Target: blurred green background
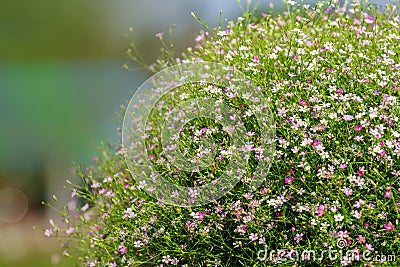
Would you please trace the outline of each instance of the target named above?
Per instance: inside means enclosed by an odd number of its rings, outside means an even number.
[[[124,102],[150,74],[134,65],[134,71],[123,70],[122,66],[128,61],[126,51],[131,41],[135,41],[147,62],[151,63],[159,53],[160,43],[154,35],[159,32],[167,32],[172,25],[176,23],[174,40],[177,45],[177,54],[186,47],[193,45],[193,40],[201,27],[189,14],[194,11],[212,26],[217,26],[220,19],[219,11],[223,10],[223,18],[233,19],[242,13],[236,0],[211,1],[207,0],[131,0],[43,1],[1,0],[0,5],[0,233],[0,267],[51,266],[73,266],[71,262],[59,256],[60,248],[58,241],[45,238],[40,231],[33,230],[31,226],[48,227],[48,218],[54,216],[40,204],[42,200],[49,201],[54,192],[62,204],[68,203],[69,194],[62,189],[66,179],[74,180],[72,162],[88,164],[97,153],[97,147],[101,141],[117,141],[115,113]],[[7,222],[6,218],[13,212],[20,212],[20,218]],[[266,9],[270,1],[262,0],[259,9]],[[135,32],[125,37],[131,26]],[[6,189],[17,188],[21,194]],[[30,208],[25,212],[26,205]]]
[[[59,256],[61,249],[57,240],[45,238],[42,232],[33,229],[34,224],[39,228],[48,227],[48,219],[54,215],[41,205],[41,200],[50,201],[52,194],[56,194],[62,205],[69,201],[69,193],[63,189],[66,179],[74,180],[72,162],[88,164],[97,153],[97,147],[101,141],[116,141],[117,137],[115,113],[124,102],[148,76],[148,72],[132,64],[134,70],[128,71],[121,67],[129,60],[125,53],[133,39],[149,64],[159,54],[160,42],[154,35],[159,32],[167,32],[172,25],[176,24],[174,37],[178,51],[193,44],[193,40],[201,27],[190,15],[190,11],[197,11],[200,16],[216,26],[219,20],[219,10],[223,10],[233,18],[241,12],[236,0],[213,2],[206,0],[166,0],[125,0],[111,1],[99,0],[75,1],[27,1],[0,1],[0,234],[0,267],[49,266],[73,266],[71,262]],[[131,26],[134,30],[133,34],[128,31]],[[13,217],[15,212],[22,216]],[[26,205],[30,208],[25,212]]]

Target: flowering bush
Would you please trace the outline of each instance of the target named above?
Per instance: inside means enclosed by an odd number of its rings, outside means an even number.
[[[124,157],[127,148],[123,146],[105,146],[99,157],[95,159],[95,167],[77,171],[83,182],[79,185],[71,185],[73,198],[81,200],[77,210],[65,208],[62,214],[67,225],[65,230],[54,224],[44,233],[49,236],[59,236],[66,241],[64,254],[72,255],[84,266],[267,266],[278,264],[357,266],[380,263],[392,266],[400,249],[399,223],[400,199],[400,111],[399,107],[400,47],[400,17],[394,6],[388,6],[386,11],[379,13],[373,5],[364,5],[358,2],[343,5],[321,2],[313,6],[288,1],[284,14],[267,12],[258,17],[249,11],[235,21],[228,22],[227,30],[218,29],[203,31],[195,40],[197,44],[179,59],[160,59],[154,69],[161,69],[177,63],[203,62],[215,62],[234,67],[243,72],[263,93],[272,113],[276,128],[275,149],[269,171],[258,189],[251,192],[246,185],[246,178],[251,177],[254,167],[246,169],[239,183],[223,197],[202,206],[182,207],[166,204],[149,196],[144,190],[144,185],[135,182],[128,170]],[[187,186],[209,182],[222,173],[229,159],[228,149],[230,142],[226,132],[211,120],[203,119],[188,124],[178,142],[181,150],[198,157],[208,153],[198,144],[204,134],[222,145],[214,166],[192,175],[171,169],[170,162],[162,156],[157,129],[146,136],[146,148],[152,151],[148,159],[171,181]],[[168,105],[178,99],[166,97],[149,120],[158,128],[159,115],[169,111]],[[260,134],[257,122],[249,116],[243,121],[248,136],[255,139]],[[249,164],[257,164],[257,146],[248,148]],[[219,90],[219,94],[226,97],[227,91]],[[239,96],[235,107],[241,109]],[[202,92],[202,88],[195,87],[195,92]]]

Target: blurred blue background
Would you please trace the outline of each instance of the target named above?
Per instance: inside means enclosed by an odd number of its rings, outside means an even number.
[[[188,46],[193,46],[193,40],[202,27],[189,14],[194,11],[211,26],[217,26],[220,19],[219,12],[223,10],[222,19],[235,19],[242,12],[236,0],[211,1],[207,0],[123,0],[111,1],[99,0],[77,1],[29,1],[1,1],[0,14],[0,241],[0,267],[13,266],[71,266],[71,262],[59,259],[57,241],[44,238],[41,232],[32,229],[32,225],[45,226],[50,214],[40,204],[42,200],[49,201],[54,192],[63,204],[68,200],[68,194],[62,189],[66,179],[73,179],[72,162],[88,164],[97,153],[97,147],[101,141],[117,141],[115,113],[120,106],[149,75],[147,71],[132,64],[135,70],[129,71],[121,68],[128,60],[126,53],[130,43],[134,40],[147,62],[151,63],[159,53],[160,43],[154,35],[159,32],[167,32],[172,25],[176,24],[174,38],[178,55]],[[7,216],[7,212],[18,210],[19,207],[24,216],[8,224],[2,216]],[[18,195],[6,194],[5,189],[16,188],[27,198]],[[267,9],[270,1],[262,0],[259,9]],[[29,208],[26,215],[23,208],[27,204]],[[128,32],[131,26],[134,30],[133,34]]]

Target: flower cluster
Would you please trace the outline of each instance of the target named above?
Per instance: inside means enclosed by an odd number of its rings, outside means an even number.
[[[171,64],[203,61],[218,62],[235,67],[246,74],[263,92],[273,112],[276,128],[274,160],[262,186],[251,193],[244,180],[221,199],[201,207],[184,208],[166,205],[149,197],[143,190],[146,184],[136,184],[127,171],[123,156],[125,147],[105,147],[93,168],[78,172],[83,182],[73,187],[75,201],[78,197],[83,202],[81,206],[64,214],[67,228],[63,230],[54,225],[44,233],[48,236],[66,235],[71,242],[68,253],[76,249],[80,261],[86,266],[258,266],[278,264],[284,260],[292,263],[290,258],[285,259],[279,254],[261,261],[256,255],[261,249],[293,251],[310,250],[319,251],[334,247],[338,240],[345,240],[345,249],[389,255],[400,252],[400,101],[399,96],[400,60],[400,17],[394,6],[388,6],[385,12],[377,13],[371,5],[364,5],[358,1],[344,4],[320,2],[312,6],[288,1],[287,12],[277,14],[265,11],[259,18],[249,11],[235,21],[229,21],[227,29],[201,32],[195,40],[195,47]],[[238,152],[229,146],[227,131],[205,120],[187,126],[180,139],[181,150],[198,159],[210,154],[210,150],[198,145],[206,136],[223,143],[212,168],[197,175],[195,180],[187,173],[172,173],[170,163],[160,156],[162,150],[156,140],[157,132],[148,136],[149,159],[166,175],[186,185],[199,184],[212,180],[222,172],[231,155]],[[317,265],[330,264],[348,266],[360,266],[371,263],[362,258],[347,258],[323,259]],[[250,116],[245,124],[248,138],[256,138],[258,134]],[[229,94],[228,90],[208,85],[205,90],[217,94]],[[167,112],[172,100],[165,98],[160,103],[160,110]],[[247,152],[254,157],[257,147],[247,146]],[[187,99],[189,93],[182,93],[172,101]],[[379,264],[393,264],[381,258]],[[302,264],[314,265],[310,259]],[[160,68],[168,63],[160,60]],[[153,127],[158,127],[155,115]]]

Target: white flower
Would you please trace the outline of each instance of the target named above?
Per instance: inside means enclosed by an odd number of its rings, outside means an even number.
[[[344,216],[339,213],[339,214],[334,215],[334,218],[336,222],[341,222],[344,218]]]
[[[190,95],[187,93],[183,93],[181,94],[180,94],[179,98],[182,100],[187,99]]]
[[[328,116],[329,118],[333,120],[333,119],[337,118],[337,114],[335,113],[330,113]]]
[[[235,249],[236,248],[237,248],[241,246],[242,244],[242,242],[240,241],[235,242],[233,244]]]
[[[144,180],[143,180],[139,182],[138,188],[141,189],[145,188],[147,184],[148,183]]]
[[[325,159],[329,158],[329,154],[325,151],[320,152],[322,151],[317,151],[317,152],[321,157]]]
[[[338,208],[337,206],[333,206],[329,209],[333,212],[335,212],[339,209]]]
[[[341,207],[341,205],[339,201],[338,200],[334,200],[336,201],[333,201],[333,204],[336,206]]]
[[[297,146],[296,145],[293,149],[292,147],[292,152],[295,153],[296,153],[301,149]]]
[[[374,118],[378,117],[378,110],[379,109],[375,108],[370,107],[369,109],[369,113],[371,114],[369,114],[370,118]]]
[[[301,195],[306,191],[302,188],[301,188],[297,191],[299,195]]]
[[[322,231],[326,231],[327,229],[330,225],[329,223],[325,222],[321,223],[320,231],[321,230]]]
[[[384,219],[386,218],[386,213],[382,211],[381,213],[377,215],[378,218],[383,220]]]
[[[132,208],[127,208],[124,212],[123,219],[127,219],[128,218],[133,219],[138,215],[133,212]]]
[[[224,31],[218,31],[217,34],[219,36],[225,36],[228,34]]]
[[[325,45],[325,47],[328,51],[333,52],[335,51],[334,46],[335,45],[331,42],[326,42]]]
[[[296,2],[291,0],[288,0],[287,3],[287,4],[292,6],[296,4]]]
[[[275,53],[271,53],[267,56],[271,59],[277,59],[278,57],[279,56]]]
[[[141,241],[137,240],[138,241],[134,241],[134,247],[138,248],[143,246],[144,245]]]

